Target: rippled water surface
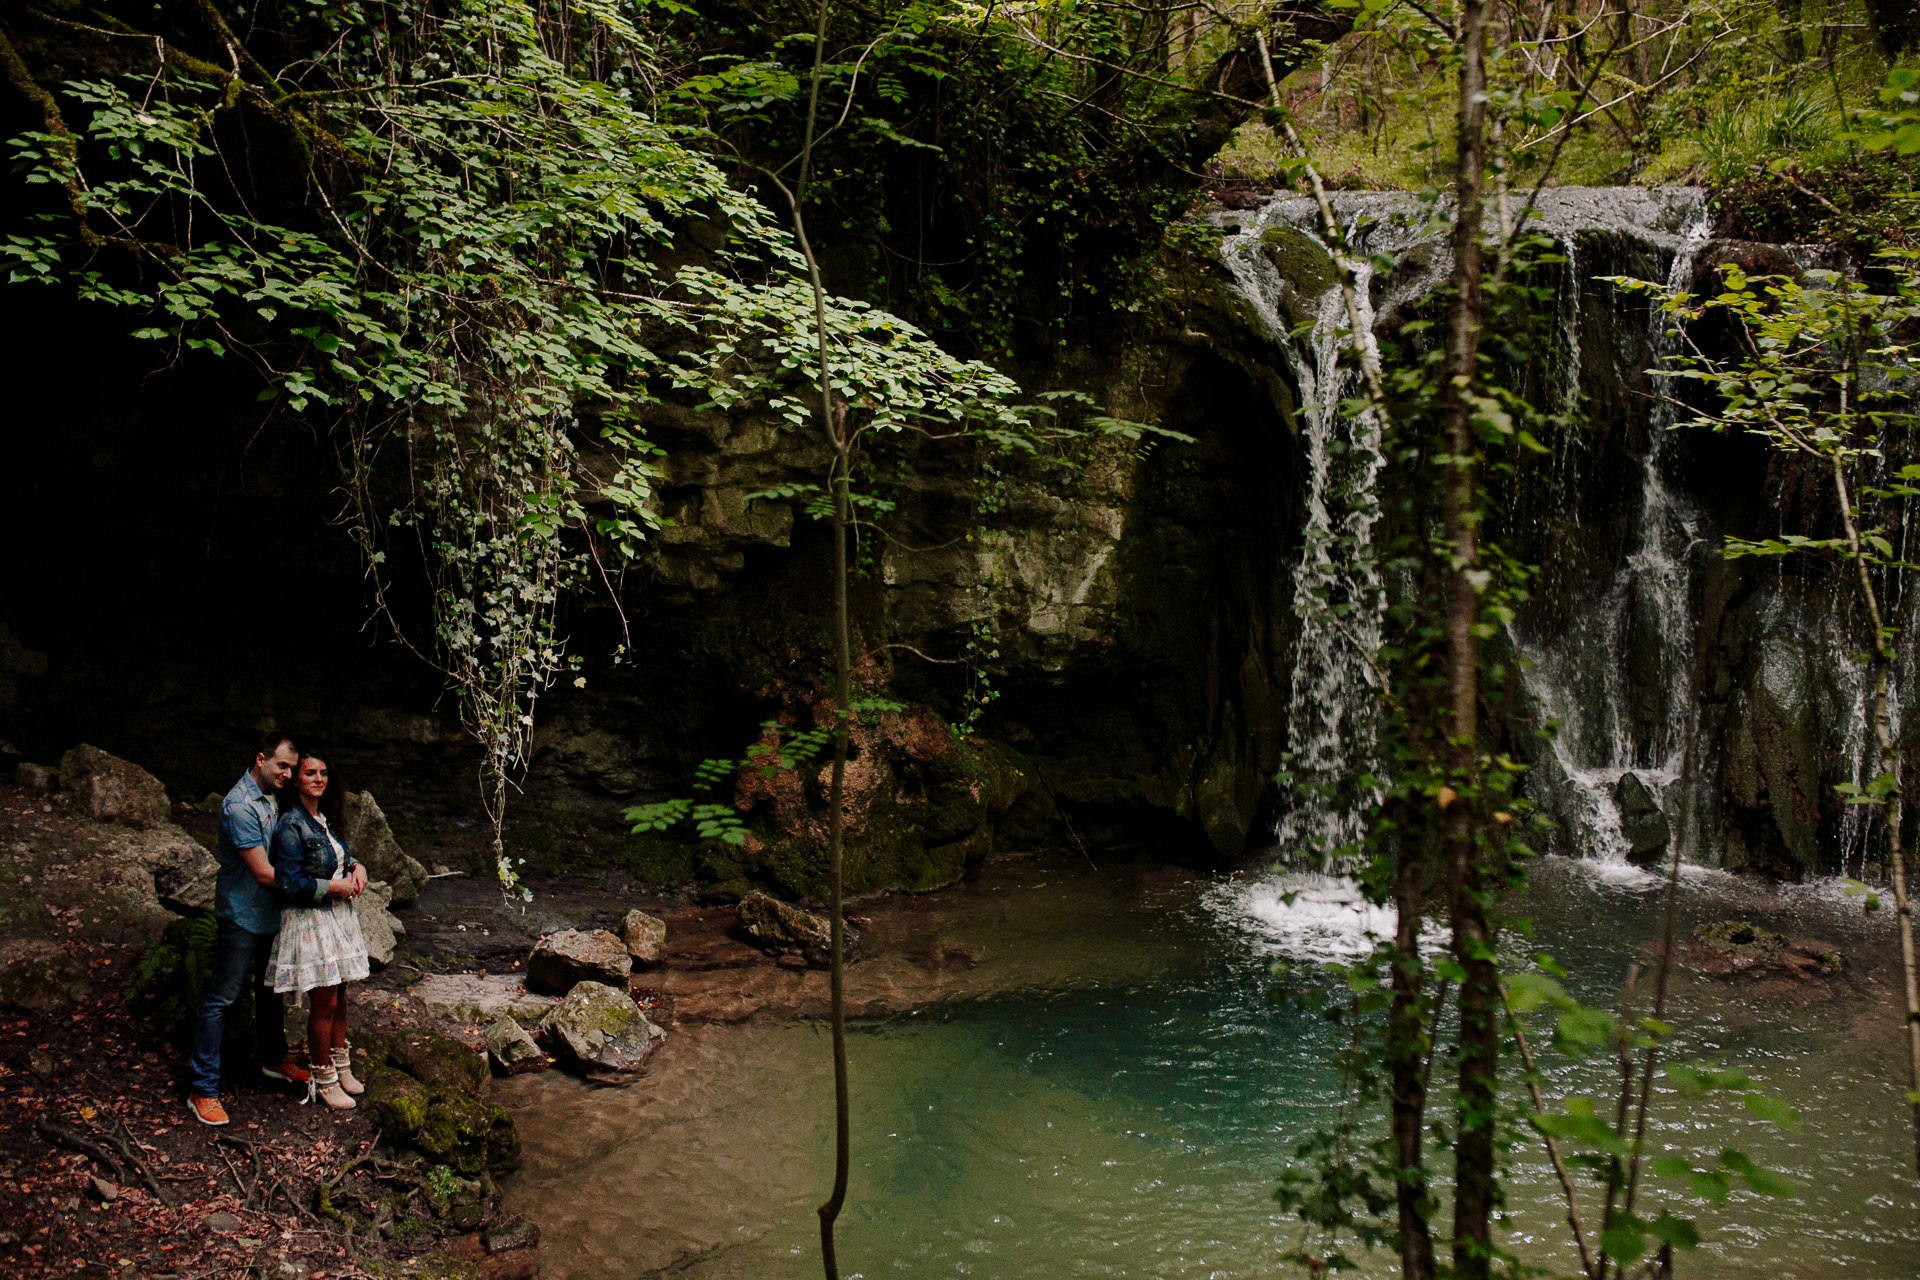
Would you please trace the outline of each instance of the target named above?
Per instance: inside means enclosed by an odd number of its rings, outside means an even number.
[[[1327,1062],[1340,1029],[1268,1000],[1271,962],[1348,958],[1365,928],[1391,927],[1331,881],[1243,882],[1026,864],[996,870],[943,898],[924,926],[949,950],[976,956],[996,995],[855,1025],[851,1040],[855,1172],[839,1236],[843,1274],[868,1276],[1254,1278],[1292,1273],[1278,1259],[1303,1238],[1269,1198],[1296,1139],[1328,1119],[1338,1088]],[[831,1082],[824,1029],[801,1023],[680,1028],[643,1082],[624,1089],[597,1088],[553,1074],[500,1083],[522,1126],[527,1160],[507,1182],[509,1203],[543,1223],[548,1276],[639,1276],[666,1268],[702,1280],[780,1280],[818,1275],[816,1206],[831,1183]],[[1654,1134],[1662,1150],[1707,1157],[1729,1144],[1796,1177],[1801,1197],[1785,1202],[1736,1193],[1721,1207],[1677,1196],[1662,1202],[1700,1220],[1709,1243],[1679,1262],[1682,1277],[1899,1277],[1920,1274],[1920,1200],[1910,1175],[1890,929],[1832,889],[1763,890],[1708,873],[1687,882],[1686,923],[1737,915],[1841,945],[1854,969],[1829,992],[1678,981],[1669,1009],[1685,1057],[1737,1063],[1800,1111],[1799,1132],[1782,1134],[1731,1102],[1660,1097]],[[1608,1002],[1658,924],[1658,887],[1635,873],[1549,860],[1520,908],[1535,930],[1514,946],[1553,951],[1586,999]],[[1512,1182],[1512,1247],[1528,1258],[1569,1270],[1561,1198],[1537,1144],[1517,1151]],[[1547,1059],[1553,1095],[1607,1090],[1608,1069]],[[1368,1274],[1395,1273],[1381,1256]]]

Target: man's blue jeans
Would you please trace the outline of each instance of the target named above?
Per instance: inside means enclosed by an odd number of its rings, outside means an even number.
[[[267,985],[267,968],[276,934],[255,934],[225,918],[218,920],[213,965],[194,1032],[190,1072],[192,1093],[204,1097],[219,1097],[221,1054],[225,1015],[250,980],[254,989],[254,1032],[256,1051],[263,1066],[277,1066],[287,1059],[288,1050],[284,1032],[284,1000]]]

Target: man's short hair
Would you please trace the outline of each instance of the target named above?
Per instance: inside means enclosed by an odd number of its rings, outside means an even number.
[[[285,744],[298,750],[295,740],[288,733],[276,731],[267,733],[261,738],[258,749],[258,757],[272,759],[281,745]]]

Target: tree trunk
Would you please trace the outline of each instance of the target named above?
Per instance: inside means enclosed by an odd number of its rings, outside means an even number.
[[[1454,251],[1440,406],[1443,526],[1450,562],[1445,633],[1448,656],[1447,691],[1450,719],[1447,753],[1453,796],[1442,795],[1448,896],[1455,957],[1464,972],[1459,991],[1460,1037],[1455,1154],[1454,1273],[1463,1280],[1487,1278],[1492,1256],[1490,1228],[1498,1193],[1495,1171],[1496,1090],[1502,1003],[1477,834],[1479,813],[1475,763],[1477,656],[1474,632],[1485,575],[1478,567],[1475,438],[1471,401],[1482,312],[1481,210],[1485,165],[1483,143],[1486,109],[1484,2],[1470,0],[1461,8]]]
[[[1424,1164],[1424,1114],[1427,1097],[1426,1067],[1428,1040],[1423,1002],[1424,970],[1419,949],[1425,885],[1425,857],[1419,836],[1429,829],[1422,824],[1399,823],[1402,832],[1394,894],[1397,918],[1387,1050],[1390,1085],[1390,1123],[1396,1155],[1396,1192],[1399,1244],[1403,1280],[1432,1280],[1435,1260],[1429,1220],[1433,1210]]]
[[[796,239],[806,264],[814,307],[820,427],[834,453],[830,481],[833,496],[832,612],[835,654],[833,749],[828,800],[828,859],[830,942],[830,1031],[835,1093],[835,1176],[829,1198],[817,1208],[825,1280],[838,1280],[834,1229],[846,1199],[850,1167],[850,1093],[846,1050],[844,993],[843,804],[850,715],[850,649],[847,595],[847,533],[849,521],[849,491],[854,434],[833,395],[822,274],[806,230],[803,207],[815,137],[829,3],[819,0],[807,117],[797,181],[788,195]]]
[[[1874,677],[1873,724],[1883,772],[1893,781],[1885,802],[1890,871],[1895,898],[1902,960],[1910,1078],[1910,1102],[1915,1135],[1915,1169],[1920,1172],[1920,977],[1917,973],[1912,921],[1912,905],[1908,891],[1901,829],[1902,811],[1897,748],[1891,734],[1887,693],[1895,655],[1865,559],[1852,508],[1842,452],[1836,449],[1831,456],[1832,478],[1872,635],[1870,650]]]

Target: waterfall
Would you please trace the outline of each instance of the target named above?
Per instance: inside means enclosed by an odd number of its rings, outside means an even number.
[[[1559,726],[1530,789],[1556,811],[1581,853],[1613,860],[1659,856],[1669,830],[1665,815],[1674,811],[1686,743],[1695,624],[1693,551],[1701,543],[1699,513],[1667,482],[1668,439],[1675,420],[1669,387],[1655,380],[1631,549],[1607,589],[1549,637],[1514,635],[1528,694]],[[1666,285],[1677,290],[1692,287],[1695,255],[1706,241],[1708,226],[1705,198],[1695,191],[1672,202],[1686,219],[1673,239]],[[1654,369],[1664,366],[1677,347],[1666,314],[1650,307],[1645,346]],[[1578,271],[1578,231],[1568,230],[1564,291],[1578,296],[1585,283]]]
[[[1240,294],[1250,302],[1295,379],[1307,473],[1300,551],[1292,570],[1293,610],[1300,623],[1290,684],[1287,725],[1294,793],[1275,830],[1274,842],[1287,860],[1323,864],[1334,850],[1358,841],[1369,796],[1356,794],[1353,779],[1374,772],[1372,711],[1377,682],[1371,659],[1379,647],[1383,597],[1371,539],[1378,512],[1374,486],[1382,466],[1381,423],[1370,407],[1349,413],[1348,400],[1358,393],[1359,369],[1351,354],[1347,311],[1314,201],[1282,198],[1267,205],[1226,239],[1222,253]],[[1443,233],[1420,207],[1343,215],[1354,256],[1362,338],[1371,348],[1376,324],[1372,254],[1394,255]],[[1383,311],[1430,292],[1442,272],[1432,267],[1389,292]],[[1284,250],[1311,269],[1284,275],[1273,261],[1274,250]]]
[[[1358,374],[1351,358],[1342,359],[1347,318],[1312,201],[1281,195],[1256,211],[1214,215],[1226,233],[1222,255],[1240,294],[1252,305],[1299,390],[1306,475],[1301,543],[1290,586],[1300,625],[1290,685],[1288,741],[1298,795],[1274,832],[1283,857],[1305,863],[1359,837],[1365,801],[1350,781],[1374,767],[1371,715],[1375,678],[1369,659],[1379,642],[1382,594],[1370,538],[1379,511],[1373,487],[1382,465],[1379,424],[1370,412],[1343,412]],[[1701,541],[1699,516],[1666,479],[1671,408],[1657,398],[1651,411],[1630,545],[1607,588],[1547,634],[1514,634],[1529,696],[1562,726],[1529,787],[1570,829],[1576,848],[1604,858],[1623,858],[1673,800],[1687,724],[1687,683],[1694,645],[1694,551]],[[1618,231],[1669,256],[1668,284],[1688,285],[1708,226],[1704,194],[1694,189],[1562,188],[1541,192],[1526,227],[1554,237],[1566,259],[1555,319],[1566,349],[1559,377],[1542,380],[1563,413],[1577,409],[1582,371],[1583,232]],[[1427,298],[1447,274],[1445,209],[1406,193],[1335,193],[1331,200],[1354,250],[1365,337],[1402,307]],[[1558,442],[1553,481],[1567,485],[1585,444],[1572,429]],[[1656,361],[1670,353],[1664,316],[1652,311],[1642,350]],[[1382,289],[1373,263],[1385,261],[1395,268]]]

